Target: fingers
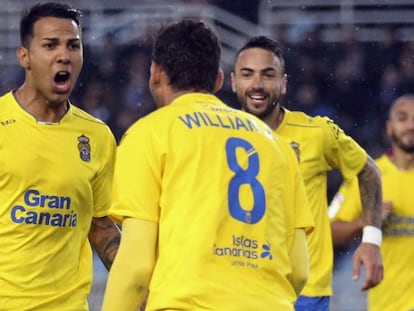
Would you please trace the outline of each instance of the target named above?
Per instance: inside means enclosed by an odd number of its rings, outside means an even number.
[[[353,280],[358,280],[360,276],[361,266],[362,264],[365,268],[365,276],[363,284],[361,286],[361,290],[365,291],[379,284],[382,280],[384,275],[384,271],[381,257],[380,248],[376,245],[368,243],[362,243],[357,249],[354,255],[353,262]]]
[[[357,256],[357,250],[353,258],[353,274],[352,278],[355,282],[356,281],[358,280],[360,276],[361,262],[359,256]]]

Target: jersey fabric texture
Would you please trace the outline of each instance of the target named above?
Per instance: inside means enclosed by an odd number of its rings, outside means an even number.
[[[87,113],[72,105],[59,123],[47,124],[38,122],[17,103],[11,91],[0,98],[0,248],[3,254],[0,258],[0,309],[9,311],[26,310],[88,310],[87,296],[90,290],[92,278],[92,253],[88,238],[92,217],[102,217],[108,214],[111,196],[111,182],[113,171],[116,144],[113,135],[107,126]]]
[[[414,240],[414,198],[412,194],[412,186],[414,182],[414,170],[400,170],[392,163],[387,155],[382,155],[376,162],[381,174],[384,202],[392,202],[391,214],[383,224],[383,241],[381,249],[384,267],[384,278],[381,283],[368,291],[368,310],[373,311],[390,311],[397,310],[406,311],[414,309],[414,275],[413,266],[414,250],[413,246]],[[351,221],[362,217],[362,210],[359,195],[358,183],[356,179],[355,181],[342,185],[334,200],[338,209],[336,214],[332,215],[334,220]]]
[[[281,150],[278,139],[267,126],[258,119],[241,111],[229,108],[213,95],[196,93],[181,96],[168,105],[139,120],[126,133],[118,149],[115,168],[113,205],[110,214],[119,221],[124,217],[133,217],[159,223],[158,255],[150,285],[150,293],[145,310],[270,310],[293,310],[294,291],[288,279],[292,270],[288,255],[287,236],[294,231],[294,220],[286,221],[287,210],[296,195],[292,187],[294,175],[288,171],[288,161],[298,162],[294,156],[288,158]],[[302,208],[300,225],[307,229],[313,225],[310,212]]]
[[[288,140],[298,156],[302,175],[304,180],[311,211],[312,211],[315,223],[315,229],[308,237],[308,242],[310,262],[310,273],[308,282],[301,294],[309,297],[328,296],[332,294],[331,284],[332,280],[333,258],[333,251],[331,234],[327,208],[327,172],[335,168],[339,169],[346,180],[351,179],[357,175],[367,161],[367,154],[354,140],[343,132],[333,121],[326,117],[311,117],[301,112],[291,111],[284,108],[285,116],[276,133]]]

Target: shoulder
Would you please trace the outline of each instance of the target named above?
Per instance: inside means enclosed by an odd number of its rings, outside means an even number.
[[[14,97],[11,91],[0,96],[0,105],[1,103],[0,109],[4,110],[6,106],[15,101]]]
[[[86,127],[91,131],[98,132],[96,133],[101,133],[104,135],[108,135],[113,136],[112,132],[107,124],[101,120],[93,116],[87,112],[80,108],[71,104],[70,103],[71,114],[76,123],[81,125],[81,127]]]
[[[311,127],[325,127],[331,124],[335,124],[337,126],[333,120],[328,117],[324,116],[311,116],[303,112],[299,111],[291,111],[287,109],[285,109],[285,116],[286,122],[290,125],[304,126]]]

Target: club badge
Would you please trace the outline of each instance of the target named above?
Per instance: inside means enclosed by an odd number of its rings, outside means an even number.
[[[300,147],[299,143],[292,141],[290,144],[290,145],[294,151],[296,155],[298,162],[300,162]]]
[[[89,139],[87,136],[83,135],[82,135],[78,137],[79,144],[78,142],[78,148],[80,153],[80,157],[83,161],[88,162],[90,161],[90,154],[91,148],[89,143]]]

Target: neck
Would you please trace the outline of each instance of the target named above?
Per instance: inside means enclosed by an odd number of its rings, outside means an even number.
[[[400,170],[407,170],[414,169],[414,154],[410,153],[408,153],[398,148],[394,147],[392,152],[390,156],[389,157],[392,163]]]
[[[275,131],[280,125],[282,123],[285,113],[284,109],[282,108],[280,104],[277,104],[276,106],[270,114],[266,116],[262,119],[269,127]]]
[[[60,103],[51,103],[45,98],[38,93],[34,92],[28,92],[23,84],[23,86],[17,90],[14,94],[15,98],[18,103],[24,110],[30,114],[39,122],[52,123],[56,123],[60,121],[65,114],[68,109],[68,102],[64,101]]]

